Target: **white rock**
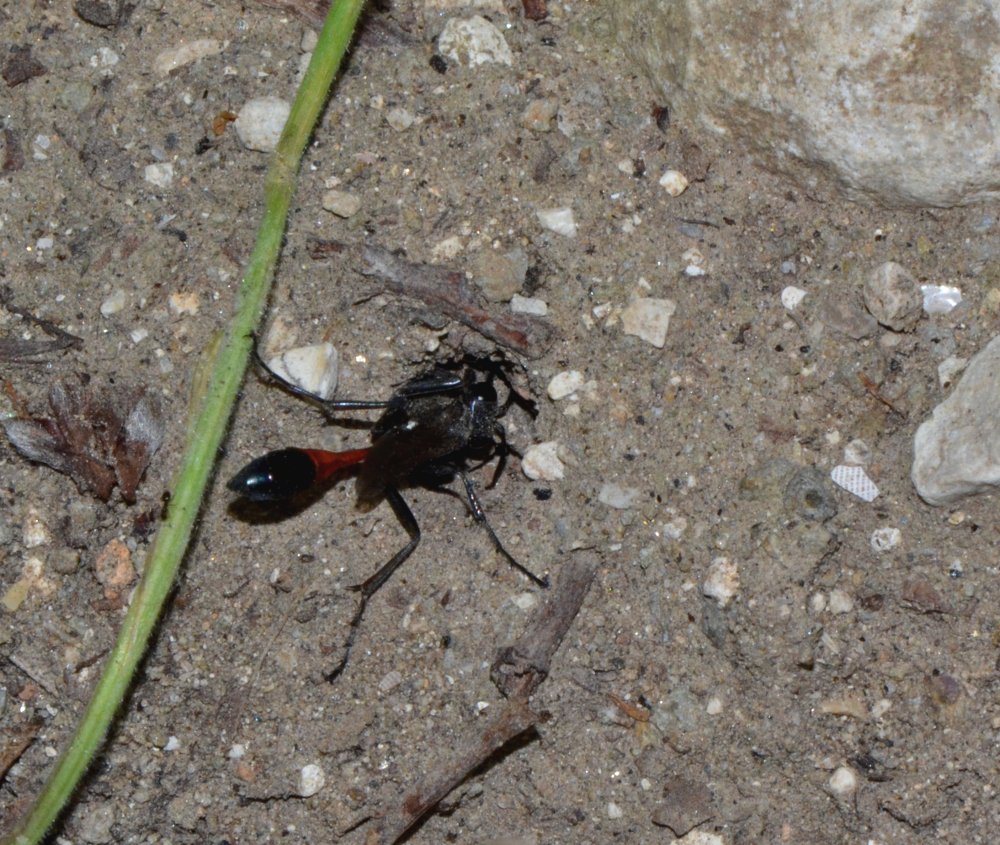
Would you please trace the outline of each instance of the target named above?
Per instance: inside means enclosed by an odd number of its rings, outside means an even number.
[[[870,545],[874,551],[880,554],[898,547],[902,540],[902,533],[898,528],[892,527],[881,527],[873,531],[870,538]]]
[[[175,69],[198,60],[204,57],[220,53],[223,48],[222,43],[216,39],[200,39],[180,44],[162,51],[153,58],[152,66],[154,71],[161,76],[165,76]]]
[[[513,56],[509,47],[501,32],[485,18],[479,15],[468,18],[452,18],[447,22],[438,38],[438,49],[441,55],[461,65],[473,67],[483,64],[496,63],[510,66],[513,62]]]
[[[305,391],[323,400],[331,399],[335,393],[338,381],[339,372],[337,351],[331,343],[327,342],[290,349],[269,359],[266,364],[275,374]]]
[[[548,396],[555,402],[570,396],[582,387],[585,381],[583,373],[575,370],[570,371],[564,371],[557,374],[551,379],[547,387]]]
[[[873,501],[879,494],[878,487],[861,466],[837,465],[831,472],[830,476],[833,482],[846,491],[867,502]]]
[[[529,479],[553,481],[563,479],[565,467],[558,455],[559,445],[557,441],[548,441],[528,447],[521,462],[523,472]]]
[[[577,233],[577,227],[572,209],[567,207],[548,209],[540,209],[536,211],[537,218],[543,227],[559,234],[569,237],[575,237]]]
[[[714,559],[708,568],[701,588],[702,594],[715,600],[721,608],[725,608],[739,591],[740,584],[737,564],[726,557],[720,557]]]
[[[880,324],[896,331],[907,331],[913,329],[923,312],[923,297],[918,282],[906,269],[896,262],[889,261],[882,264],[871,273],[866,280],[863,291],[865,306]]]
[[[342,218],[348,218],[356,214],[361,208],[361,199],[352,193],[333,189],[324,193],[322,200],[323,208],[328,211]]]
[[[619,42],[645,65],[679,121],[699,121],[711,131],[730,136],[724,143],[750,145],[774,168],[793,173],[806,190],[828,175],[850,196],[869,195],[891,205],[938,206],[995,200],[1000,194],[1000,98],[996,97],[1000,58],[1000,30],[996,0],[912,0],[906,4],[851,0],[747,0],[738,4],[730,0],[618,0],[608,4],[617,23]]]
[[[664,188],[669,195],[673,197],[679,196],[685,191],[689,184],[688,180],[683,173],[672,169],[664,172],[659,181],[659,185]]]
[[[850,594],[840,588],[836,588],[830,592],[828,607],[831,613],[836,614],[845,614],[853,610],[854,606],[854,602]]]
[[[914,459],[911,478],[920,497],[933,506],[949,504],[969,495],[997,490],[1000,485],[1000,409],[1000,336],[973,357],[951,395],[934,409],[930,418],[919,427],[914,438]]]
[[[514,294],[510,301],[510,308],[513,313],[520,313],[535,316],[546,316],[548,312],[547,302],[539,298],[529,297],[525,297],[519,294]]]
[[[608,802],[606,810],[608,818],[614,820],[623,818],[624,812],[618,804],[614,802]]]
[[[269,153],[275,149],[290,112],[290,103],[277,97],[267,96],[249,100],[242,107],[234,123],[234,127],[241,142],[246,148]]]
[[[298,787],[297,791],[299,796],[308,798],[318,793],[325,786],[325,775],[321,767],[316,764],[306,764],[300,771]]]
[[[623,329],[626,334],[636,336],[658,348],[664,346],[670,319],[676,310],[676,305],[672,300],[640,297],[632,300],[623,311],[621,316]]]
[[[406,109],[401,107],[395,107],[390,109],[386,114],[386,121],[390,127],[398,132],[404,131],[410,128],[415,121],[414,115]]]
[[[641,491],[633,487],[627,487],[611,482],[605,482],[598,493],[598,501],[610,507],[623,510],[633,507],[641,495]]]
[[[167,188],[172,184],[174,173],[173,164],[168,162],[158,162],[147,165],[144,169],[144,179],[155,186],[162,188]]]
[[[118,289],[111,294],[100,304],[100,313],[105,317],[109,317],[122,311],[126,304],[126,294],[124,290]]]
[[[781,293],[781,303],[787,310],[792,311],[798,306],[807,295],[806,291],[794,286],[786,286]]]
[[[856,773],[849,767],[845,766],[841,766],[834,771],[828,782],[830,790],[839,797],[845,798],[850,796],[856,791],[858,783]]]

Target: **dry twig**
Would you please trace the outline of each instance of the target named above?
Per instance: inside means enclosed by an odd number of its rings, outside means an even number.
[[[457,751],[435,774],[405,793],[401,801],[386,810],[366,841],[375,845],[390,845],[397,842],[456,787],[512,740],[531,729],[543,718],[529,707],[528,699],[548,675],[551,659],[580,609],[596,572],[597,556],[591,552],[569,560],[563,568],[549,599],[517,642],[500,649],[491,669],[491,676],[498,689],[510,700],[486,726],[457,744]]]

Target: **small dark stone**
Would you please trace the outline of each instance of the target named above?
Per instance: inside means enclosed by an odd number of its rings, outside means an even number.
[[[124,0],[74,0],[74,10],[79,17],[86,22],[96,26],[107,28],[117,26],[121,21],[125,5]]]
[[[448,64],[445,58],[439,54],[435,54],[431,56],[429,63],[432,69],[441,74],[445,74],[448,68]]]
[[[804,467],[795,473],[784,490],[784,501],[787,511],[806,520],[816,522],[826,522],[837,514],[838,509],[834,497],[832,486],[826,475],[815,467]]]
[[[30,45],[12,47],[8,58],[0,72],[9,87],[14,87],[46,73],[47,69],[44,65],[32,56],[32,49]]]

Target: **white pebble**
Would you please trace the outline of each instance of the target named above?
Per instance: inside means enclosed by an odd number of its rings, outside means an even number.
[[[857,777],[853,770],[846,766],[841,766],[834,771],[829,780],[829,787],[832,792],[839,797],[847,797],[853,794],[857,788]]]
[[[126,302],[126,293],[119,289],[110,294],[101,304],[100,309],[100,313],[105,317],[109,317],[118,313],[124,309]]]
[[[163,747],[163,751],[170,752],[178,750],[181,746],[180,740],[175,735],[171,735]]]
[[[48,544],[52,541],[52,537],[40,511],[33,507],[29,507],[22,528],[22,543],[25,548],[33,548]]]
[[[937,369],[938,373],[939,382],[942,388],[948,388],[955,382],[956,378],[966,367],[968,363],[968,359],[955,356],[950,356],[939,364]]]
[[[949,312],[962,302],[961,290],[957,287],[944,285],[921,285],[923,311],[929,314],[943,314]]]
[[[379,681],[378,688],[380,692],[385,693],[390,691],[398,686],[402,683],[403,677],[400,671],[396,670],[391,670]]]
[[[605,482],[598,493],[598,501],[612,508],[624,510],[634,506],[642,492],[636,488],[623,486],[610,482]]]
[[[829,608],[831,613],[836,614],[844,614],[853,610],[854,605],[853,598],[844,590],[838,588],[831,591],[829,598]]]
[[[290,112],[290,103],[277,97],[268,96],[249,100],[243,105],[234,124],[239,139],[245,148],[269,153],[275,149]]]
[[[856,438],[850,441],[844,448],[844,463],[848,465],[863,466],[868,466],[871,462],[873,457],[871,449],[865,441]]]
[[[510,301],[510,308],[513,313],[520,313],[535,316],[546,316],[548,312],[547,303],[543,300],[539,298],[521,296],[520,294],[514,294]]]
[[[398,132],[404,131],[412,126],[415,121],[414,115],[406,109],[401,107],[395,107],[388,110],[386,114],[386,121],[390,127]]]
[[[623,817],[624,813],[621,807],[616,802],[608,802],[607,807],[607,815],[609,819],[619,819]]]
[[[548,396],[554,401],[558,401],[567,398],[580,389],[584,383],[584,376],[580,371],[573,370],[571,371],[564,371],[557,374],[550,380],[547,389]]]
[[[361,200],[355,195],[348,192],[337,190],[330,190],[324,193],[322,200],[323,208],[341,218],[348,218],[356,214],[361,209]]]
[[[672,300],[640,297],[632,300],[622,312],[621,316],[623,329],[626,334],[636,336],[658,348],[664,346],[670,319],[676,310],[676,305]]]
[[[529,479],[554,481],[563,479],[565,467],[558,455],[558,441],[547,441],[530,447],[525,453],[521,463],[522,470]]]
[[[529,592],[524,592],[519,594],[512,599],[513,604],[521,610],[526,611],[531,609],[537,605],[538,601],[536,594]]]
[[[459,64],[472,67],[482,64],[497,63],[511,66],[513,62],[513,55],[501,32],[484,17],[476,15],[466,19],[454,18],[448,20],[438,38],[438,51],[445,57]]]
[[[54,246],[54,238],[50,236],[45,236],[37,239],[35,244],[36,250],[51,250]]]
[[[688,180],[684,174],[676,170],[670,170],[666,171],[659,179],[659,185],[665,188],[668,194],[673,197],[679,196],[685,191],[689,184]]]
[[[152,64],[154,71],[161,76],[165,76],[175,69],[198,60],[204,57],[220,53],[223,48],[222,43],[216,39],[197,39],[162,51],[154,57]]]
[[[267,365],[275,374],[292,384],[323,400],[328,400],[332,398],[337,387],[339,371],[337,350],[330,342],[293,348],[268,360]]]
[[[833,468],[830,475],[833,482],[850,493],[867,502],[873,501],[879,494],[878,488],[862,467],[840,465]]]
[[[736,563],[725,557],[718,557],[713,560],[708,569],[702,585],[702,594],[715,600],[720,608],[725,608],[736,595],[740,586],[738,570]]]
[[[231,746],[227,756],[231,759],[234,760],[242,759],[246,753],[246,745],[241,743],[236,743]]]
[[[540,209],[535,212],[542,227],[567,237],[575,237],[577,233],[577,228],[572,209],[567,207],[548,209]]]
[[[874,719],[878,719],[885,715],[890,710],[892,705],[891,701],[883,697],[874,703],[871,708],[871,714]]]
[[[793,286],[786,286],[781,293],[780,299],[783,307],[790,311],[794,311],[807,295],[806,291],[800,288]]]
[[[879,553],[883,553],[897,547],[901,543],[902,537],[902,533],[898,528],[892,527],[881,527],[872,532],[870,539],[870,544],[873,550]]]
[[[169,162],[158,162],[147,165],[144,169],[144,180],[157,187],[166,188],[172,184],[174,173],[173,164]]]
[[[721,698],[717,696],[712,696],[708,701],[706,707],[706,713],[709,715],[719,715],[723,710],[723,702]]]
[[[321,767],[316,764],[306,764],[300,771],[298,790],[298,795],[307,798],[316,794],[325,786],[325,775]]]

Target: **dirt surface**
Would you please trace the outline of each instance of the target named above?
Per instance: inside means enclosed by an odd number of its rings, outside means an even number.
[[[519,293],[545,301],[554,341],[517,357],[539,406],[536,419],[514,408],[505,421],[515,448],[557,440],[566,469],[562,480],[527,480],[517,459],[483,501],[496,532],[526,566],[553,574],[583,548],[601,560],[592,589],[531,705],[548,716],[535,733],[480,770],[411,836],[412,843],[666,843],[697,825],[685,842],[993,842],[1000,822],[996,797],[998,580],[995,502],[984,496],[949,511],[923,505],[908,479],[914,429],[943,395],[936,368],[946,356],[970,357],[996,333],[999,265],[993,208],[907,213],[863,208],[780,181],[730,146],[664,114],[649,84],[614,47],[599,8],[551,1],[544,22],[485,8],[512,48],[513,64],[467,68],[432,58],[447,13],[399,2],[370,20],[306,157],[270,312],[300,344],[330,339],[342,355],[341,396],[380,397],[431,362],[490,347],[481,337],[360,275],[359,249],[366,243],[503,282],[490,258],[521,249],[528,265]],[[36,793],[77,721],[122,618],[131,561],[140,571],[184,441],[188,396],[205,352],[231,313],[259,214],[267,155],[243,148],[225,114],[262,95],[292,99],[308,25],[273,8],[181,2],[140,4],[111,28],[86,23],[65,3],[6,4],[0,10],[1,62],[15,62],[1,86],[0,277],[14,303],[83,339],[83,347],[3,366],[4,385],[38,415],[54,382],[82,377],[103,392],[143,386],[162,403],[167,433],[132,506],[83,495],[70,479],[0,446],[0,674],[4,747],[35,721],[39,731],[0,785],[5,825]],[[171,607],[104,754],[60,827],[61,841],[194,843],[365,842],[369,817],[395,805],[503,705],[488,665],[530,622],[543,594],[497,555],[457,498],[418,488],[406,494],[423,530],[423,544],[370,604],[346,670],[333,684],[322,678],[339,659],[354,599],[349,591],[406,541],[388,506],[359,513],[348,479],[309,507],[261,520],[236,511],[223,483],[252,457],[286,444],[347,449],[367,443],[364,427],[329,426],[313,408],[250,376]],[[960,285],[965,304],[899,335],[867,323],[858,292],[868,272],[892,259],[924,282]],[[676,303],[663,348],[623,331],[623,312],[638,296]],[[852,440],[864,440],[880,495],[869,504],[829,483]],[[196,39],[217,39],[219,50],[162,75],[154,57]],[[579,230],[573,238],[542,228],[536,210],[571,207]],[[344,220],[322,209],[323,193],[335,186],[360,198],[360,211]],[[575,369],[585,378],[576,394],[554,402],[545,392],[553,375]],[[682,171],[691,185],[675,198],[657,183],[666,169]],[[880,527],[900,530],[900,545],[877,553],[870,538]],[[322,769],[323,787],[302,798],[304,766]],[[44,336],[4,313],[3,336]],[[788,284],[808,292],[794,313],[779,298]],[[401,107],[415,122],[393,129],[387,116]],[[316,258],[316,237],[347,246]],[[173,164],[170,184],[148,164]]]

